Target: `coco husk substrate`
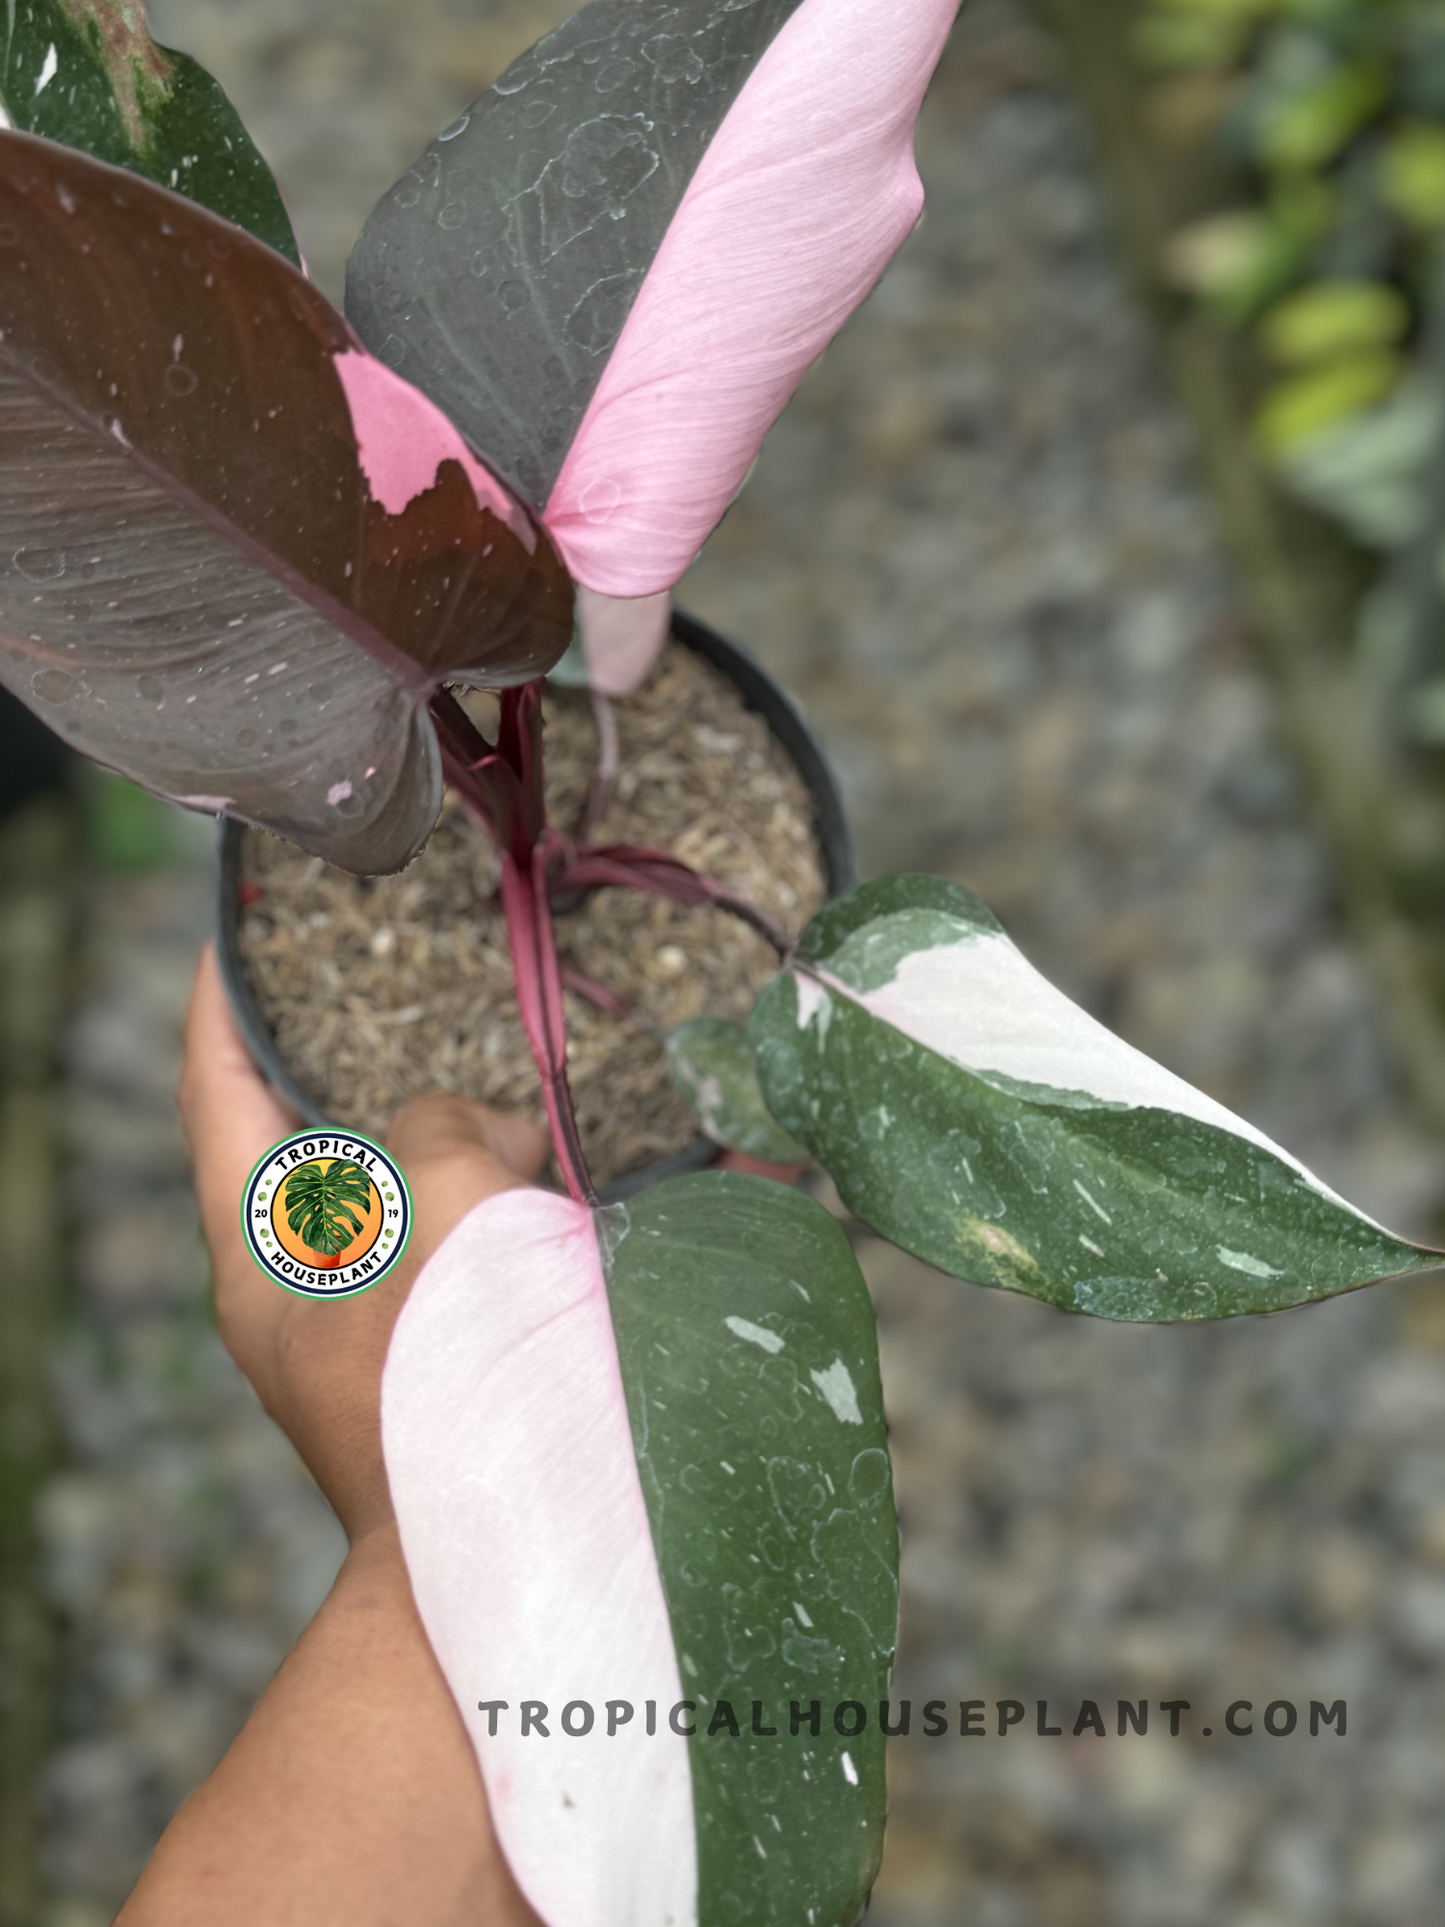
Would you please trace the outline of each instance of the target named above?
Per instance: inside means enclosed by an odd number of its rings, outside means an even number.
[[[503,920],[493,902],[498,864],[487,836],[450,794],[425,851],[400,875],[360,880],[261,831],[245,832],[240,950],[261,1011],[295,1077],[336,1121],[380,1136],[399,1104],[439,1089],[543,1117],[539,1083],[517,1010]],[[723,676],[688,650],[672,644],[642,690],[615,705],[621,746],[615,794],[590,841],[660,845],[773,913],[795,935],[827,895],[808,791],[782,747]],[[679,1148],[697,1133],[671,1084],[660,1038],[677,1023],[702,1014],[742,1020],[777,967],[771,947],[738,919],[713,908],[689,910],[631,891],[609,887],[556,917],[560,960],[615,993],[628,1012],[616,1018],[568,990],[569,1073],[586,1154],[599,1184],[638,1170]],[[549,821],[571,831],[580,819],[597,762],[597,731],[586,693],[548,687],[544,707]]]

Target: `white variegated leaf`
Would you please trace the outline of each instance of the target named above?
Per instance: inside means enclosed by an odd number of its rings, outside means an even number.
[[[829,1170],[850,1208],[889,1239],[957,1276],[1027,1292],[1070,1309],[1132,1320],[1190,1319],[1274,1310],[1439,1262],[1439,1255],[1399,1239],[1345,1202],[1257,1129],[1116,1037],[1041,977],[972,893],[937,878],[911,875],[869,884],[826,910],[807,929],[791,966],[760,998],[750,1027],[763,1091],[772,1114]]]

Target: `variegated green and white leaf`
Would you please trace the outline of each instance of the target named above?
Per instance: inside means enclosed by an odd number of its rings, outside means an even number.
[[[867,885],[822,912],[805,931],[792,964],[760,997],[750,1028],[768,1109],[829,1170],[849,1208],[888,1239],[959,1277],[1025,1292],[1069,1309],[1137,1321],[1193,1319],[1277,1310],[1440,1262],[1440,1255],[1399,1239],[1347,1204],[1256,1129],[1111,1034],[1044,979],[1022,956],[984,905],[965,889],[933,877],[903,876]]]
[[[804,1161],[808,1153],[773,1120],[762,1097],[751,1045],[744,1029],[723,1019],[699,1018],[682,1024],[667,1037],[666,1050],[674,1084],[694,1113],[704,1134],[715,1142],[771,1164],[789,1164]]]
[[[767,1180],[711,1172],[662,1184],[628,1205],[596,1214],[551,1193],[511,1190],[476,1208],[423,1270],[399,1321],[383,1382],[383,1435],[389,1478],[418,1607],[477,1749],[500,1840],[528,1900],[551,1927],[852,1927],[876,1874],[882,1839],[884,1742],[878,1716],[895,1642],[897,1542],[871,1303],[846,1238],[816,1203]],[[522,1702],[546,1705],[547,1734],[522,1732]]]
[[[219,84],[188,56],[159,46],[150,38],[143,0],[8,0],[0,72],[0,102],[8,125],[58,141],[175,190],[249,231],[299,265],[296,243],[274,179]]]

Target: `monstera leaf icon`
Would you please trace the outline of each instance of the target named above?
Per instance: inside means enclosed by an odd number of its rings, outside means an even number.
[[[317,1161],[299,1166],[285,1181],[285,1204],[290,1227],[308,1248],[333,1261],[363,1230],[363,1221],[352,1207],[364,1214],[371,1204],[371,1181],[364,1169],[353,1161],[337,1159],[325,1165]]]

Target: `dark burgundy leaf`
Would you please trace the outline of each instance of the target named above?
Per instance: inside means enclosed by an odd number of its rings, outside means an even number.
[[[426,841],[440,801],[440,762],[425,704],[442,680],[505,686],[541,674],[563,653],[571,632],[571,585],[551,543],[430,403],[363,352],[342,319],[286,261],[238,229],[165,189],[42,139],[0,132],[0,678],[74,745],[165,795],[255,821],[353,870],[400,868]]]

